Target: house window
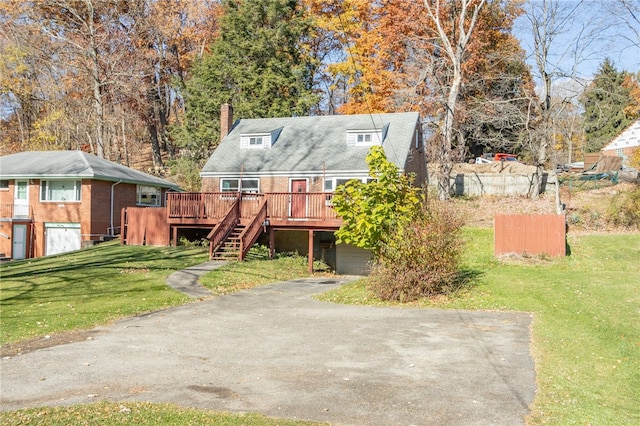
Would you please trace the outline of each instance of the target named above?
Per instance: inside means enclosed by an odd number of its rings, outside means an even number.
[[[369,133],[365,134],[357,134],[357,138],[356,145],[370,145],[371,143],[371,139],[372,135]]]
[[[333,192],[338,186],[346,184],[349,181],[354,179],[360,181],[364,183],[368,183],[374,180],[373,178],[369,177],[339,178],[329,178],[325,179],[324,188],[325,192]]]
[[[382,141],[382,130],[361,130],[359,131],[348,131],[347,136],[347,146],[366,146],[381,145]]]
[[[622,148],[616,148],[616,155],[620,157],[623,157],[624,155],[624,149]]]
[[[161,206],[161,188],[151,186],[147,186],[137,185],[137,204],[143,206]]]
[[[40,201],[51,201],[55,202],[66,201],[81,201],[81,180],[42,180],[40,186]]]
[[[240,179],[236,178],[229,178],[227,179],[221,179],[221,192],[239,192],[240,188]],[[259,193],[259,179],[255,179],[242,179],[241,185],[243,193]]]
[[[271,142],[271,136],[268,134],[252,134],[250,135],[241,135],[241,148],[246,149],[257,149],[270,148]]]
[[[0,180],[0,190],[8,190],[9,188],[9,180]]]

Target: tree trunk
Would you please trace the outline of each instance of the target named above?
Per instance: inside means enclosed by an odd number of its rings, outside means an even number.
[[[93,89],[93,98],[94,108],[96,115],[96,121],[95,125],[96,129],[96,155],[101,158],[105,158],[104,133],[104,103],[102,93],[102,84],[100,76],[100,71],[98,59],[99,55],[95,37],[96,35],[94,23],[94,10],[92,1],[85,2],[89,10],[88,17],[88,27],[90,47],[88,54],[90,58],[91,73]]]

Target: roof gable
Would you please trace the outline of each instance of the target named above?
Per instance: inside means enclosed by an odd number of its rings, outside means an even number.
[[[28,151],[0,157],[0,176],[4,179],[34,178],[39,179],[62,179],[67,178],[90,179],[173,188],[178,188],[177,184],[98,157],[81,151]]]
[[[640,146],[640,119],[627,128],[601,150],[624,149],[622,148],[636,147]]]
[[[412,146],[419,121],[419,114],[414,112],[386,114],[318,116],[256,119],[242,119],[237,121],[232,130],[221,142],[204,167],[201,176],[246,173],[266,174],[275,173],[322,171],[369,171],[365,159],[370,146],[360,146],[348,143],[348,134],[355,134],[359,131],[378,132],[382,137],[382,144],[388,159],[403,169]],[[240,149],[242,135],[261,134],[272,133],[274,138],[270,149]]]

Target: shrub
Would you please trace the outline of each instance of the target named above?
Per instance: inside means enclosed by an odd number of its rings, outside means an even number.
[[[180,237],[179,238],[179,245],[182,246],[190,248],[199,247],[208,247],[210,242],[207,238],[203,238],[192,240],[186,237],[182,236]]]
[[[617,194],[612,201],[609,207],[607,217],[614,225],[640,229],[640,187],[636,187],[631,191]]]
[[[434,201],[420,212],[413,221],[397,227],[382,246],[379,264],[374,270],[371,277],[371,289],[380,299],[389,301],[410,302],[420,298],[449,293],[456,288],[459,264],[463,244],[460,232],[463,222],[461,216],[446,202]]]

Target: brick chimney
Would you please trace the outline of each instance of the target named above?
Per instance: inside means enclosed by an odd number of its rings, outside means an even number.
[[[220,117],[221,121],[220,130],[220,140],[224,139],[230,131],[233,125],[233,109],[231,105],[227,103],[223,103],[221,107],[221,113]]]

